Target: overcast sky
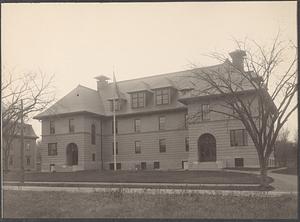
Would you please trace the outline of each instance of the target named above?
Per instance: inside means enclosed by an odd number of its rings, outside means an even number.
[[[284,39],[296,42],[297,35],[296,22],[296,2],[217,2],[211,3],[199,2],[193,3],[187,2],[183,3],[95,3],[83,4],[79,3],[37,4],[2,4],[2,53],[2,66],[22,72],[42,70],[47,75],[55,74],[54,84],[57,90],[57,98],[60,99],[79,84],[96,89],[96,81],[94,77],[100,75],[106,75],[112,78],[113,66],[116,73],[117,80],[122,80],[182,70],[189,68],[191,62],[204,66],[217,63],[204,55],[213,51],[228,52],[235,50],[232,38],[241,39],[248,38],[253,39],[262,44],[268,44],[280,29]],[[297,127],[297,117],[296,112],[288,123],[292,138]],[[40,135],[40,124],[37,120],[32,122],[37,134]]]

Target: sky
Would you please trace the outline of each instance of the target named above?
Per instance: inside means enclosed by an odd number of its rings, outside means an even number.
[[[96,89],[96,81],[94,77],[100,75],[111,77],[115,70],[117,81],[189,69],[192,63],[201,66],[217,64],[217,62],[206,55],[212,52],[232,52],[235,48],[233,39],[252,39],[265,46],[273,39],[280,29],[284,40],[290,40],[297,43],[296,2],[174,2],[172,3],[53,3],[1,4],[2,25],[1,42],[2,67],[21,73],[32,72],[40,70],[47,75],[55,75],[53,84],[56,90],[56,96],[59,100],[79,84]],[[287,125],[293,139],[297,126],[297,113],[295,112],[290,119]],[[36,120],[31,121],[36,132],[40,137],[41,131],[40,122]]]

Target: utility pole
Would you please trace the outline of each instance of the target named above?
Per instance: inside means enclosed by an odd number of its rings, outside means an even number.
[[[21,176],[21,180],[20,183],[23,184],[24,182],[24,121],[23,104],[23,99],[21,99],[21,143],[20,158],[21,158],[20,161]]]

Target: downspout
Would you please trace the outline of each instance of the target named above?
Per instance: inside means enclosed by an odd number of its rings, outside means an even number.
[[[102,144],[103,146],[102,139],[103,138],[102,135],[103,130],[102,125],[102,119],[100,119],[101,128],[100,126],[101,130],[100,135],[101,144],[100,142],[101,148],[100,147],[101,151],[100,149],[101,155],[101,170],[103,170],[103,159],[102,152],[103,154],[102,150],[103,148]]]

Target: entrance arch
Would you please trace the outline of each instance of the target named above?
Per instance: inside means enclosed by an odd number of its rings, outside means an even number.
[[[66,151],[67,157],[67,165],[69,166],[78,165],[78,148],[76,144],[75,143],[72,143],[68,144]]]
[[[208,133],[201,135],[198,140],[198,147],[199,161],[202,162],[212,161],[216,161],[216,140],[214,136]]]

